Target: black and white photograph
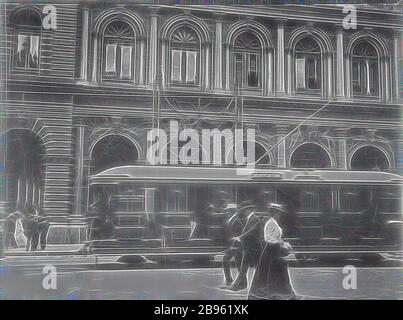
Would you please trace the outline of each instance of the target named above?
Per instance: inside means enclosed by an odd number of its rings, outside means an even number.
[[[402,198],[403,176],[402,102],[403,8],[401,1],[239,0],[2,0],[0,4],[0,116],[0,300],[160,300],[149,314],[190,318],[193,312],[211,319],[216,314],[248,314],[248,300],[403,300]],[[195,309],[165,304],[164,300],[184,300],[211,301]]]

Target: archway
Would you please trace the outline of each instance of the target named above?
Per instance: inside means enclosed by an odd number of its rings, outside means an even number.
[[[112,168],[118,166],[130,165],[134,164],[138,161],[139,157],[139,152],[137,146],[128,138],[124,136],[120,135],[109,135],[104,137],[97,141],[93,148],[91,152],[91,174],[96,174],[107,169]]]
[[[324,148],[319,145],[315,143],[304,143],[295,149],[291,156],[290,161],[290,165],[294,168],[319,168],[319,169],[331,167],[331,161],[330,157],[328,153]]]
[[[2,198],[7,202],[7,207],[11,210],[26,208],[32,206],[36,209],[39,209],[42,203],[44,178],[43,158],[45,154],[45,150],[43,142],[35,133],[29,130],[21,129],[11,129],[4,134],[3,137],[5,144],[4,165],[5,163],[5,191]]]
[[[376,147],[372,146],[363,146],[356,150],[352,156],[351,161],[351,170],[366,171],[364,170],[373,171],[385,171],[390,168],[390,165],[387,157],[383,151]]]

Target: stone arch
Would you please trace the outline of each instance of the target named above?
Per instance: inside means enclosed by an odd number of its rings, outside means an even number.
[[[303,142],[298,145],[294,148],[290,154],[289,161],[289,166],[296,168],[329,168],[334,166],[335,162],[329,150],[324,146],[319,143],[315,142]],[[307,158],[295,159],[296,152],[306,149],[310,146],[314,150],[312,151],[309,152],[312,154],[312,158]],[[315,164],[315,161],[322,161],[319,165],[309,166],[310,162]],[[295,161],[298,160],[300,164],[297,166],[295,166]],[[325,160],[323,156],[327,157],[327,162],[322,160]]]
[[[349,168],[352,170],[373,170],[376,168],[381,171],[384,171],[392,168],[392,160],[389,154],[386,149],[379,145],[369,144],[361,144],[354,149],[350,154],[349,159]],[[362,163],[365,161],[367,163]]]
[[[46,150],[44,141],[37,133],[30,129],[17,127],[11,128],[1,134],[1,137],[4,141],[5,149],[4,156],[5,190],[5,200],[9,209],[13,210],[17,207],[22,208],[27,208],[32,206],[39,211],[43,204],[45,173]]]
[[[129,136],[122,134],[109,133],[102,136],[95,140],[90,147],[90,169],[91,173],[98,173],[115,166],[131,165],[136,163],[140,157],[140,150],[136,141]],[[111,148],[108,151],[107,148]]]

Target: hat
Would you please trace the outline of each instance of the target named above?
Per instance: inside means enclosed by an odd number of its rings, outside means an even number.
[[[283,205],[276,203],[272,203],[274,202],[270,203],[269,202],[268,209],[272,210],[273,209],[274,209],[280,212],[281,213],[287,213],[287,212],[284,207]]]
[[[232,211],[237,209],[237,205],[234,203],[229,203],[231,204],[227,204],[227,205],[224,209],[224,211]]]
[[[241,202],[239,206],[240,210],[246,209],[247,208],[251,208],[255,209],[256,207],[256,205],[251,201],[250,200],[246,200],[246,201]]]

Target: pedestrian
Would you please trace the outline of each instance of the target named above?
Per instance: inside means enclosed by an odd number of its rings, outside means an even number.
[[[282,229],[274,218],[270,218],[266,223],[264,227],[264,236],[265,246],[259,259],[252,281],[250,289],[248,293],[248,299],[258,300],[263,299],[296,299],[296,294],[292,284],[288,268],[288,264],[285,257],[290,254],[292,249],[289,243],[282,240]]]
[[[225,242],[228,247],[224,252],[222,264],[224,275],[224,282],[225,286],[229,286],[233,283],[233,279],[231,273],[231,261],[235,260],[234,261],[239,273],[241,267],[242,255],[242,247],[239,241],[235,241],[234,238],[240,236],[244,226],[237,209],[236,204],[228,204],[224,211],[228,214],[228,218],[225,224]]]
[[[39,240],[38,224],[35,210],[33,206],[28,206],[24,215],[24,216],[21,221],[24,232],[25,237],[26,236],[27,240],[26,247],[26,251],[35,251],[37,248]]]
[[[5,237],[5,248],[8,249],[13,248],[17,248],[18,246],[15,236],[17,221],[22,217],[23,207],[19,206],[17,206],[16,210],[12,213],[7,216],[4,223]]]
[[[251,201],[248,200],[241,202],[239,211],[240,213],[240,218],[244,225],[240,235],[232,239],[239,243],[242,249],[242,257],[240,270],[235,280],[229,288],[230,290],[237,291],[247,288],[247,273],[250,267],[257,265],[262,249],[261,232],[261,223],[259,218],[255,214],[256,207]]]
[[[41,250],[45,250],[46,248],[47,242],[47,238],[50,225],[41,208],[38,206],[36,210],[37,221],[37,225],[39,240]]]

